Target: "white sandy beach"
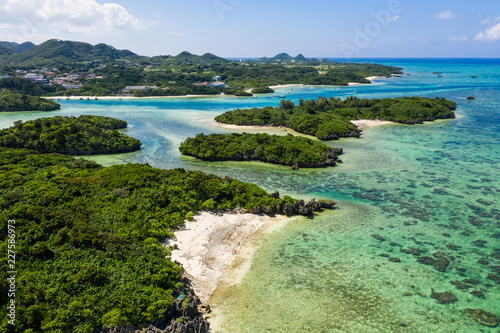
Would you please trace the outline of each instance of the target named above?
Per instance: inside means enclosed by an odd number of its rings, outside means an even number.
[[[351,120],[351,124],[352,123],[360,128],[365,128],[384,125],[390,124],[394,124],[395,123],[390,121],[374,120],[362,119],[360,120]]]
[[[185,230],[175,231],[175,238],[167,241],[166,245],[176,246],[179,248],[172,251],[172,259],[181,263],[192,283],[197,295],[203,303],[207,302],[216,289],[224,273],[229,266],[234,266],[235,262],[242,263],[244,258],[238,258],[238,254],[249,237],[266,227],[286,218],[281,216],[274,218],[266,215],[246,214],[225,214],[221,216],[207,212],[202,212],[194,217],[193,221],[186,222]],[[248,247],[243,256],[248,256]]]
[[[281,85],[269,86],[269,88],[273,89],[284,88],[301,87],[305,85],[301,84],[288,84],[286,85]]]
[[[45,97],[43,98],[54,100],[81,100],[79,99],[86,100],[95,100],[96,98],[99,100],[121,100],[121,99],[125,100],[130,99],[159,99],[182,98],[191,98],[212,97],[216,97],[227,96],[223,94],[217,95],[192,95],[170,96],[148,96],[144,97],[126,96],[63,96]]]

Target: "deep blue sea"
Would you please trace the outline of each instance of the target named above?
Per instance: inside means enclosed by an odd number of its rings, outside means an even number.
[[[223,128],[213,122],[213,117],[231,109],[279,104],[279,99],[272,94],[253,98],[224,97],[122,100],[60,101],[63,110],[47,113],[0,113],[0,128],[11,126],[15,120],[26,120],[44,116],[92,114],[109,116],[127,120],[130,126],[125,133],[141,140],[144,146],[139,152],[122,155],[91,157],[104,165],[120,163],[148,163],[154,167],[195,169],[256,183],[266,189],[306,199],[323,198],[336,200],[339,208],[310,218],[297,217],[278,230],[262,234],[250,268],[239,284],[220,288],[212,298],[214,331],[229,332],[496,332],[500,329],[479,325],[465,309],[482,309],[500,317],[500,98],[500,59],[384,59],[353,59],[398,66],[410,76],[376,79],[373,84],[348,87],[282,87],[278,92],[297,102],[298,98],[336,97],[383,98],[407,96],[443,97],[457,102],[456,118],[417,125],[390,124],[365,129],[361,138],[339,140],[327,144],[344,148],[343,163],[334,168],[298,170],[255,162],[203,162],[180,156],[178,146],[183,140],[198,133],[265,132],[269,130]],[[440,304],[430,296],[434,292],[452,292],[459,300],[451,304]],[[443,272],[418,261],[419,257],[428,257],[448,265]],[[285,134],[291,132],[276,128],[275,133]],[[442,72],[442,78],[432,72]]]

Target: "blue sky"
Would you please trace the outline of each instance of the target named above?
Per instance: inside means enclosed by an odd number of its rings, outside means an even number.
[[[107,2],[98,0],[0,0],[0,40],[20,42],[29,40],[38,44],[50,38],[67,39],[94,43],[104,42],[121,49],[129,49],[142,55],[173,55],[185,50],[198,54],[209,52],[226,57],[247,57],[270,56],[283,52],[293,55],[300,53],[310,57],[500,57],[500,6],[497,0],[472,1],[460,0],[442,0],[438,1],[420,0],[311,0],[307,1],[285,0],[270,1],[258,0],[141,0],[111,0]]]

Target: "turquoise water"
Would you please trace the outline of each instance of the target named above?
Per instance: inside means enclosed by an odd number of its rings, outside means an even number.
[[[132,162],[148,163],[154,167],[196,169],[253,182],[269,190],[304,198],[328,198],[338,200],[338,209],[309,218],[298,218],[278,232],[262,235],[262,247],[256,251],[251,269],[239,285],[221,290],[213,300],[216,316],[223,319],[222,332],[498,332],[498,328],[482,327],[463,312],[467,308],[481,308],[500,317],[500,289],[494,278],[500,276],[500,194],[499,154],[500,106],[500,60],[425,60],[378,59],[379,63],[402,66],[408,75],[399,78],[377,79],[373,85],[346,87],[283,88],[280,92],[294,100],[324,96],[345,97],[355,93],[358,97],[377,98],[406,96],[445,97],[458,103],[457,118],[414,126],[402,125],[387,125],[365,130],[361,139],[345,139],[328,144],[344,148],[343,163],[336,168],[293,171],[289,168],[253,162],[207,163],[180,156],[177,147],[186,137],[201,133],[237,131],[218,127],[213,121],[214,116],[230,109],[278,104],[279,100],[271,95],[248,99],[229,97],[100,101],[61,101],[63,110],[49,113],[0,113],[0,128],[10,126],[14,121],[54,115],[100,114],[127,120],[130,126],[124,132],[143,141],[143,149],[135,153],[91,158],[105,165]],[[450,262],[445,272],[438,271],[432,266],[418,263],[415,251],[430,257],[442,256]],[[441,305],[429,296],[434,292],[451,292],[459,299],[454,304]],[[451,282],[474,278],[476,284],[466,283],[466,289],[457,289]],[[471,291],[480,291],[484,298],[471,295]],[[442,78],[432,75],[434,71],[444,72]],[[466,96],[475,96],[476,100],[468,101]]]

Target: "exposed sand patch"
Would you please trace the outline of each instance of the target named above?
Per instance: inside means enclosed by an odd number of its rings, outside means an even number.
[[[206,303],[217,287],[227,267],[232,264],[247,238],[268,225],[272,224],[285,217],[274,218],[263,214],[225,214],[221,216],[207,212],[203,212],[195,216],[194,220],[186,222],[185,230],[175,232],[175,238],[167,241],[166,245],[177,245],[178,249],[172,251],[172,260],[176,260],[182,264],[193,285],[195,292],[202,302]],[[253,251],[247,249],[243,254],[244,258]]]
[[[351,120],[351,123],[361,128],[365,128],[377,126],[390,124],[394,124],[395,123],[390,121],[374,120],[363,119],[361,120]]]

